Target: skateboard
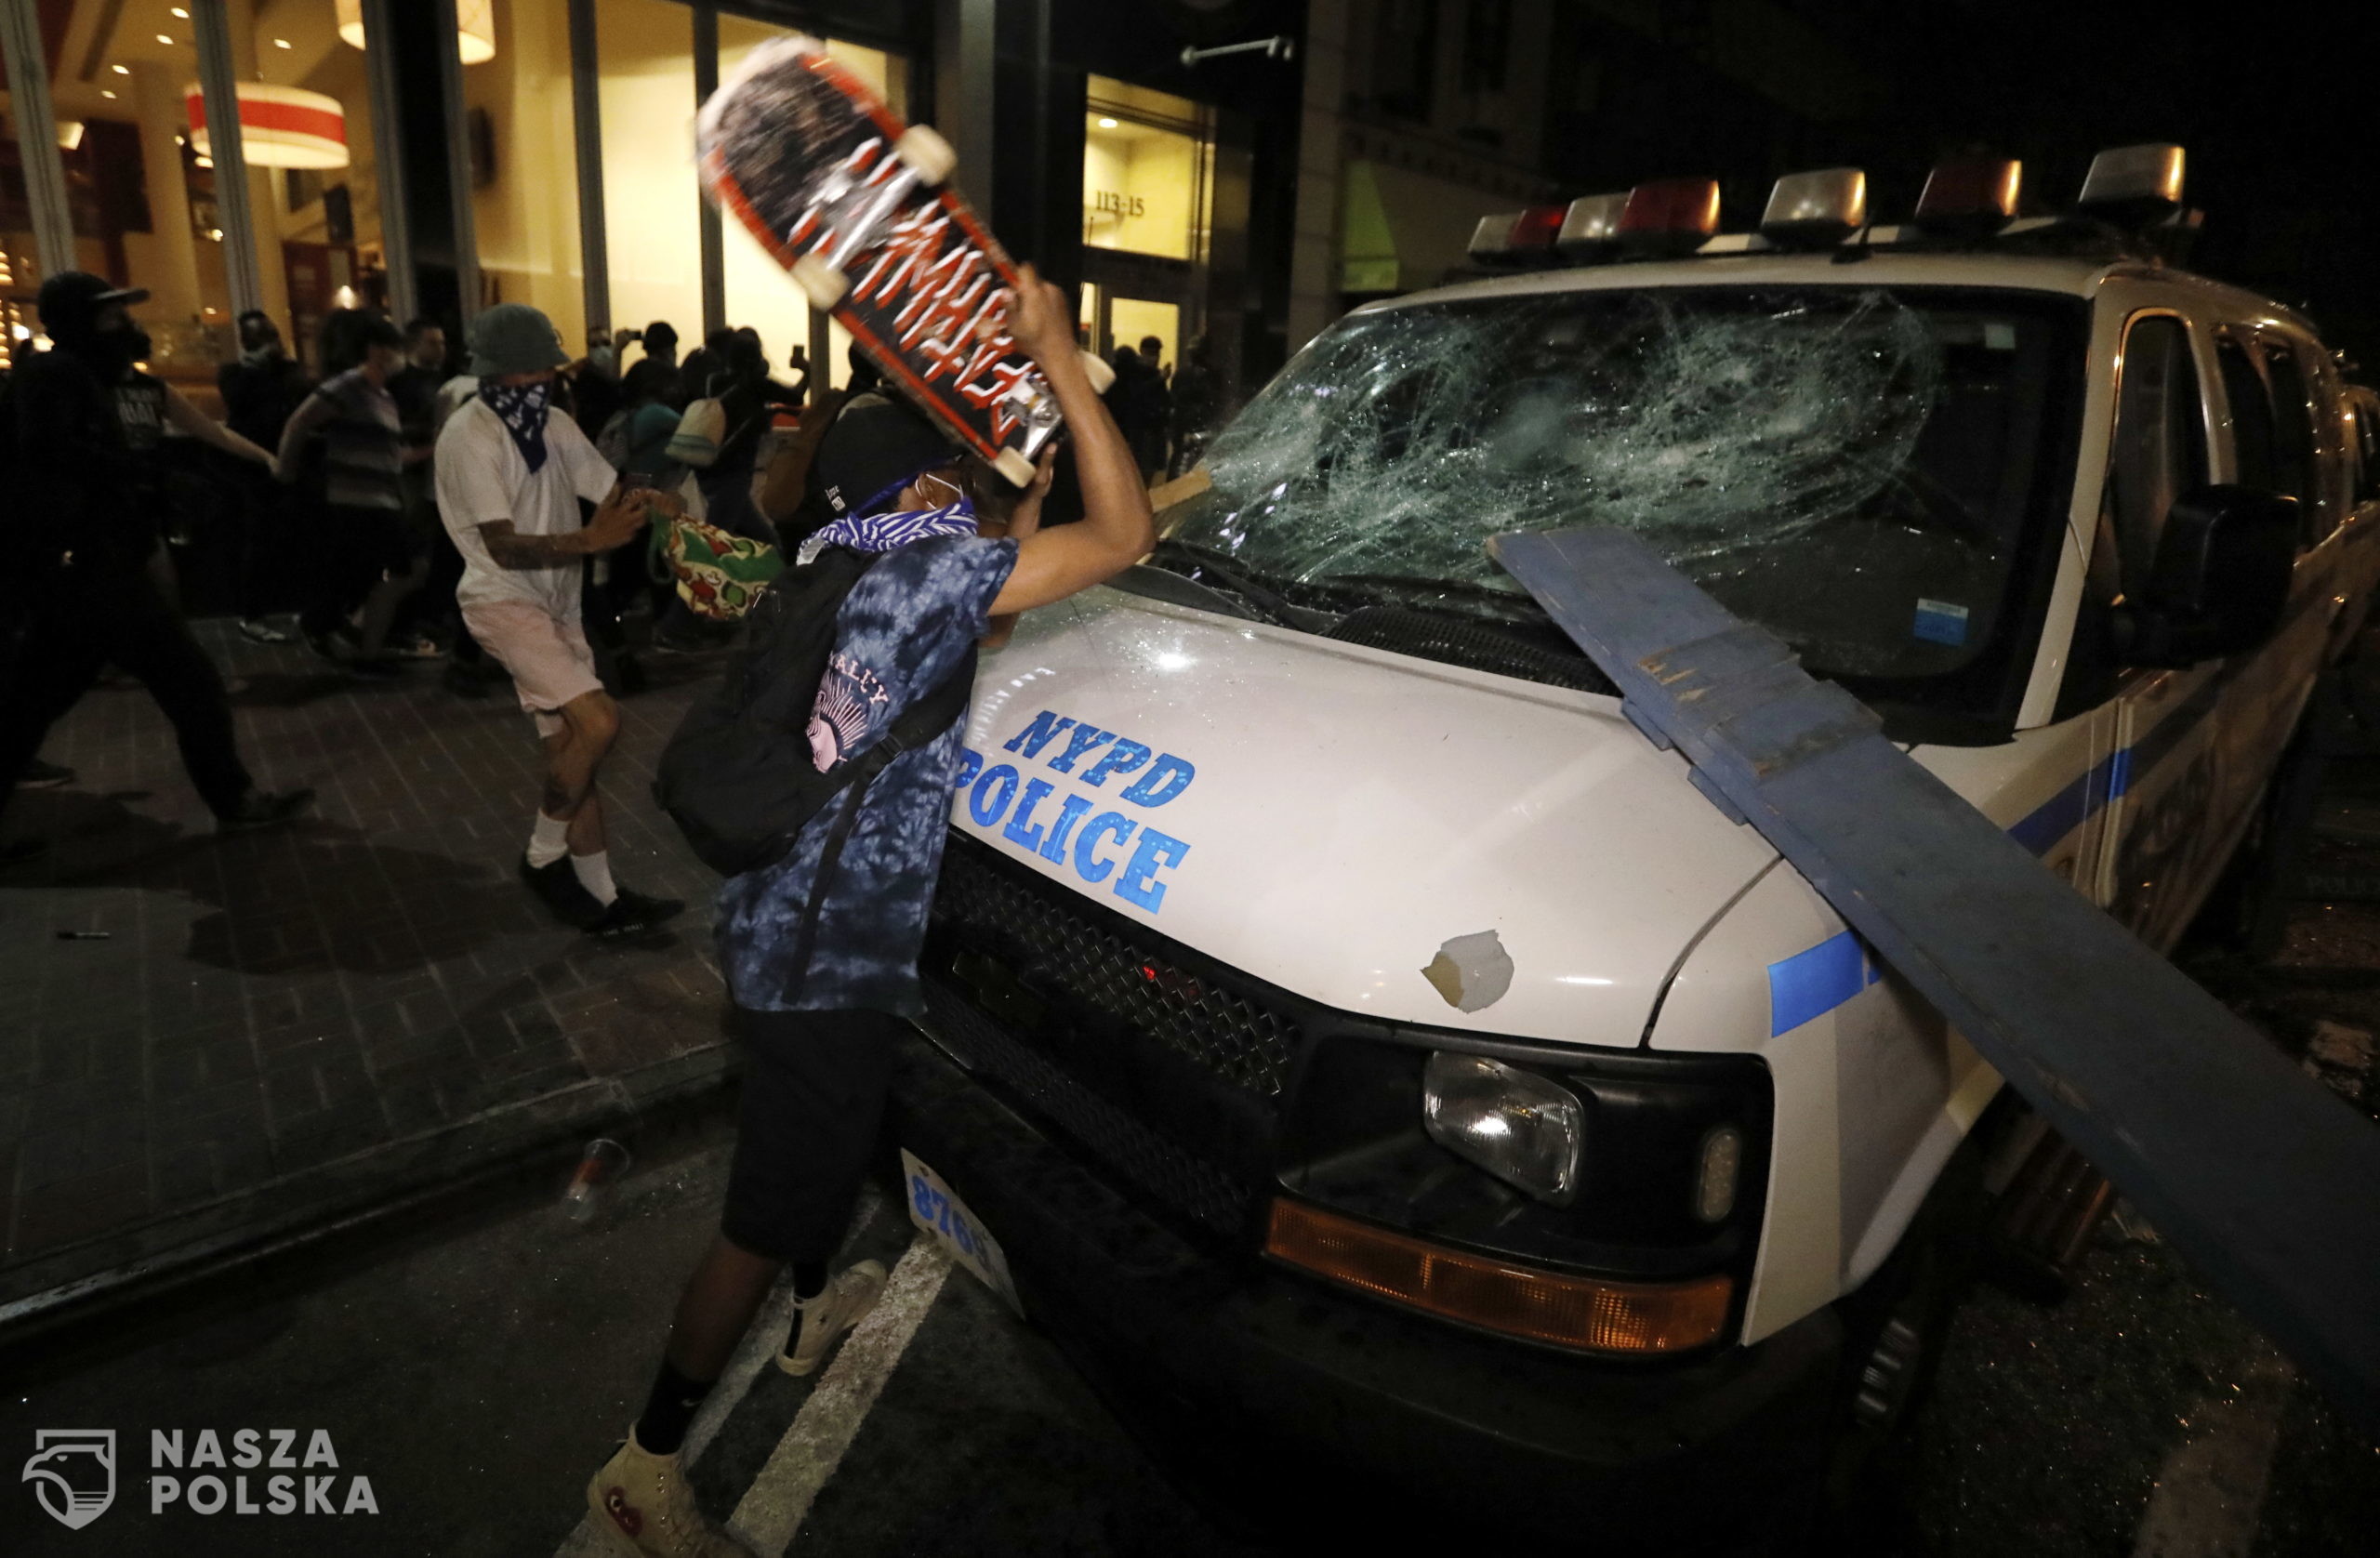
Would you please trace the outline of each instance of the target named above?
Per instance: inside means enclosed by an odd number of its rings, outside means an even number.
[[[716,204],[735,217],[790,273],[815,308],[832,314],[890,381],[1015,486],[1030,483],[1038,456],[1058,436],[1063,421],[1049,382],[1004,328],[1018,275],[1012,259],[947,182],[957,160],[947,142],[928,125],[906,125],[813,39],[794,37],[765,44],[709,99],[697,123],[697,154],[703,180]],[[1114,372],[1088,352],[1084,360],[1094,388],[1104,392]]]

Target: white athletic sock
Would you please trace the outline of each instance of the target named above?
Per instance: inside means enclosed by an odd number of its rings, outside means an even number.
[[[575,854],[571,856],[573,866],[580,883],[601,903],[608,906],[617,899],[618,891],[611,875],[607,851],[600,851],[591,854]]]
[[[539,812],[526,852],[527,862],[534,868],[543,868],[562,858],[567,852],[566,836],[569,825],[567,820],[551,818]]]

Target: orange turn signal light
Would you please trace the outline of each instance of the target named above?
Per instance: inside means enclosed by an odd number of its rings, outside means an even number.
[[[1733,1283],[1725,1274],[1676,1283],[1630,1283],[1547,1272],[1436,1245],[1342,1217],[1306,1203],[1278,1197],[1272,1205],[1264,1252],[1276,1259],[1351,1287],[1466,1325],[1557,1345],[1606,1353],[1641,1354],[1676,1352],[1707,1344],[1719,1337],[1726,1322]]]

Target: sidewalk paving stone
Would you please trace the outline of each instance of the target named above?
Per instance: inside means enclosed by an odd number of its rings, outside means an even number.
[[[73,786],[16,796],[4,832],[52,838],[47,856],[0,871],[0,1308],[134,1260],[170,1258],[181,1239],[235,1239],[242,1228],[357,1206],[379,1182],[413,1183],[462,1148],[483,1158],[652,1095],[709,1085],[728,1068],[709,924],[714,878],[687,852],[648,796],[653,761],[707,667],[675,661],[623,707],[622,732],[603,787],[615,876],[642,891],[685,898],[690,909],[664,934],[630,946],[596,944],[549,919],[514,876],[538,793],[539,756],[529,723],[505,691],[474,702],[446,695],[432,662],[389,684],[350,684],[297,646],[255,646],[218,620],[196,629],[231,684],[242,752],[261,787],[316,789],[314,812],[288,828],[219,838],[180,769],[169,728],[143,691],[130,684],[95,689],[53,732],[43,755],[78,771]],[[64,930],[108,931],[103,940],[60,940]]]

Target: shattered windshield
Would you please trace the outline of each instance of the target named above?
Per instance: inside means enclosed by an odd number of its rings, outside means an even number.
[[[1633,529],[1729,608],[1786,639],[1815,672],[1863,680],[1940,678],[1973,662],[2022,601],[2017,564],[2065,480],[2040,481],[2051,384],[2077,373],[2076,302],[2035,294],[1831,286],[1606,290],[1475,298],[1352,315],[1310,346],[1233,422],[1210,453],[1213,490],[1192,503],[1175,538],[1272,581],[1418,592],[1474,607],[1527,598],[1484,550],[1490,534],[1602,523]]]

